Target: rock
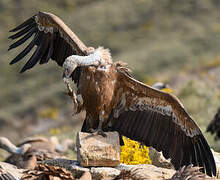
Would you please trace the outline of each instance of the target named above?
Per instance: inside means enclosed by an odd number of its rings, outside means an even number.
[[[128,165],[122,164],[115,168],[121,171],[129,171],[131,172],[131,176],[135,178],[134,179],[142,180],[146,179],[153,180],[163,180],[172,177],[173,175],[176,171],[172,169],[160,168],[153,165],[146,164],[142,165]]]
[[[79,180],[92,180],[92,177],[90,172],[85,172],[81,177]]]
[[[92,167],[90,171],[92,175],[92,179],[95,180],[111,179],[113,179],[120,174],[120,170],[114,168],[106,167],[95,167],[97,168]]]
[[[77,160],[80,164],[80,165],[84,167],[93,166],[110,167],[114,167],[119,165],[120,163],[120,150],[119,137],[117,132],[106,132],[107,137],[103,137],[99,135],[95,135],[87,133],[79,132],[78,131],[76,140],[77,152]]]
[[[171,169],[175,169],[170,161],[170,159],[163,158],[165,157],[163,156],[162,152],[158,152],[158,151],[151,147],[149,149],[149,155],[152,162],[152,165],[154,165],[158,167],[166,168]]]
[[[177,171],[176,172],[171,178],[172,179],[166,179],[169,180],[208,180],[210,179],[214,180],[218,180],[214,178],[212,178],[208,176],[199,170],[202,168],[198,167],[193,167],[192,163],[191,165],[185,166],[184,166]]]
[[[72,173],[75,178],[78,178],[82,176],[86,173],[90,171],[88,168],[81,167],[77,165],[72,165],[70,169],[69,169]]]

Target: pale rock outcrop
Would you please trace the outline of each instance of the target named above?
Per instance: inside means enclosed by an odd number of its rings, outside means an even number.
[[[104,133],[108,136],[104,137],[95,135],[88,133],[78,132],[76,140],[77,152],[77,160],[80,164],[81,166],[86,167],[91,167],[89,166],[98,167],[96,166],[105,167],[114,167],[119,165],[120,163],[120,150],[119,137],[117,132],[106,132]]]
[[[153,165],[159,167],[171,169],[175,169],[170,161],[170,159],[163,158],[165,157],[163,156],[162,152],[158,152],[158,151],[151,147],[149,147],[149,154],[152,164]]]

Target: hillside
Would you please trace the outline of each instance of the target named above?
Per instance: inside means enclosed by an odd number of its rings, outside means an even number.
[[[73,0],[50,0],[46,1],[40,0],[1,0],[0,5],[0,51],[1,55],[0,78],[0,136],[7,136],[14,140],[28,135],[39,134],[47,132],[57,134],[49,128],[72,126],[69,130],[73,133],[80,128],[80,123],[81,116],[75,118],[71,117],[71,100],[64,95],[65,87],[62,81],[62,69],[52,62],[42,66],[39,65],[33,69],[23,74],[18,73],[24,62],[10,67],[8,63],[20,50],[7,52],[8,45],[13,42],[8,40],[8,31],[39,11],[51,12],[59,16],[78,36],[86,45],[95,47],[102,46],[110,48],[114,61],[119,60],[127,62],[135,75],[138,79],[150,84],[155,81],[161,81],[168,82],[173,89],[175,94],[183,101],[184,106],[196,120],[203,132],[220,104],[219,93],[220,83],[219,79],[220,71],[220,47],[220,2],[216,0],[164,0],[114,0],[110,1],[104,0]],[[214,148],[220,150],[220,144],[213,141],[212,137],[205,134]]]

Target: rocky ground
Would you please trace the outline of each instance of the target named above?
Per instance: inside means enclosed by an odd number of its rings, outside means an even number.
[[[178,171],[174,171],[172,164],[162,156],[162,154],[152,149],[149,151],[151,152],[152,164],[146,164],[132,165],[120,164],[120,148],[118,136],[117,132],[106,133],[108,137],[107,139],[100,136],[95,136],[91,134],[83,133],[78,133],[77,138],[77,152],[78,156],[77,160],[70,160],[62,155],[61,154],[65,143],[60,144],[54,139],[49,139],[38,137],[26,139],[20,147],[15,147],[10,146],[10,142],[5,138],[0,138],[0,145],[3,149],[3,144],[13,149],[14,148],[17,154],[10,152],[13,154],[4,162],[0,162],[0,179],[5,180],[8,178],[36,180],[49,178],[52,180],[117,180],[175,180],[200,180],[211,179],[211,178],[200,172],[198,167],[192,167],[191,165],[182,168]],[[220,170],[220,154],[214,152],[218,171]]]

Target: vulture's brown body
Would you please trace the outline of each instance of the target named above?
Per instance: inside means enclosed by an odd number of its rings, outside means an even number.
[[[86,118],[82,130],[88,132],[92,130],[103,131],[117,131],[122,135],[138,141],[148,146],[152,146],[159,151],[162,151],[165,158],[170,158],[176,170],[185,165],[192,164],[196,166],[201,166],[206,173],[211,176],[216,174],[216,165],[211,150],[200,129],[184,108],[180,101],[174,96],[146,85],[134,79],[130,74],[128,69],[120,62],[113,62],[109,51],[100,47],[96,49],[86,47],[79,39],[59,18],[52,14],[40,12],[10,31],[15,32],[20,31],[9,37],[12,39],[21,38],[10,46],[9,50],[17,47],[34,35],[33,39],[25,49],[11,61],[11,64],[18,62],[35,46],[37,47],[34,53],[24,66],[21,72],[28,70],[38,63],[42,64],[46,63],[51,59],[57,62],[57,64],[64,67],[63,79],[67,84],[69,76],[76,83],[78,88],[75,99],[76,112],[80,112],[83,108],[86,112]]]

